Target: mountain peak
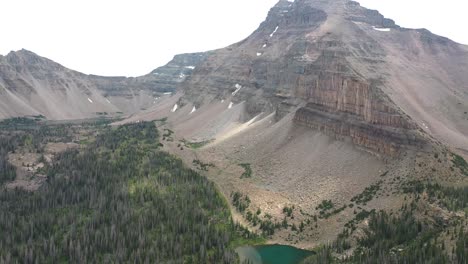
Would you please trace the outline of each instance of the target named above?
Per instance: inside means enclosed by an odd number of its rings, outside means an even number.
[[[9,52],[5,57],[8,63],[16,65],[28,65],[42,63],[49,62],[47,63],[52,63],[52,61],[40,56],[33,52],[25,49],[21,49],[21,50]]]

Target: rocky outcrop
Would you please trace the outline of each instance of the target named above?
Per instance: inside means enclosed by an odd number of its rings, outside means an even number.
[[[412,148],[416,149],[423,147],[426,143],[416,130],[410,130],[400,127],[371,124],[352,114],[343,112],[330,112],[323,108],[317,105],[310,103],[305,107],[300,108],[295,114],[294,120],[297,123],[320,131],[339,140],[347,141],[348,139],[356,145],[367,149],[377,154],[382,154],[392,156],[398,156],[401,150]]]
[[[211,52],[203,52],[197,53],[183,54],[177,55],[167,64],[154,70],[148,75],[140,78],[142,80],[146,80],[150,79],[154,87],[158,87],[158,90],[162,92],[174,92],[178,87],[182,83],[189,77],[191,76],[194,70],[196,70],[197,66],[205,60],[210,53]]]
[[[298,37],[316,29],[327,19],[327,15],[323,10],[315,8],[302,1],[290,2],[285,0],[279,2],[269,13],[267,18],[253,34],[248,38],[227,48],[214,51],[200,65],[189,80],[182,85],[186,94],[185,99],[199,105],[216,100],[229,99],[236,103],[245,102],[247,113],[246,118],[249,119],[261,112],[273,112],[282,101],[275,96],[283,91],[289,94],[304,63],[297,63],[294,57],[300,55],[307,48],[305,39]],[[242,85],[241,90],[233,96],[233,93],[236,89],[236,85]]]
[[[353,143],[377,153],[394,156],[398,154],[400,150],[406,147],[417,147],[423,145],[423,141],[416,132],[417,126],[402,112],[398,109],[378,87],[377,83],[371,80],[366,80],[355,72],[344,54],[351,53],[344,43],[338,41],[333,45],[321,45],[322,51],[318,59],[306,67],[303,77],[299,78],[295,96],[301,98],[307,102],[307,106],[298,110],[295,115],[296,124],[307,126],[321,131],[338,139],[350,138]]]
[[[399,26],[391,19],[386,18],[376,10],[372,10],[361,7],[359,3],[354,1],[349,1],[347,4],[349,14],[348,17],[350,20],[358,22],[368,23],[368,24],[383,28],[399,28]]]

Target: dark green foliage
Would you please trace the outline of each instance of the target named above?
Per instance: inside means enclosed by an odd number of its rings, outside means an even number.
[[[320,209],[322,211],[326,211],[332,209],[334,206],[333,202],[330,200],[323,200],[316,209],[318,210]]]
[[[332,254],[334,249],[332,245],[326,245],[314,250],[315,254],[305,259],[301,264],[327,264],[336,263],[336,261]]]
[[[285,206],[283,209],[283,213],[287,215],[289,217],[291,217],[293,213],[294,207],[295,206],[289,207]]]
[[[0,128],[13,128],[15,129],[20,127],[31,126],[35,126],[38,120],[39,121],[40,120],[39,115],[37,118],[21,117],[17,117],[8,119],[0,120]]]
[[[43,152],[43,144],[47,142],[60,141],[67,141],[71,140],[69,127],[60,125],[51,127],[34,125],[30,127],[28,122],[28,127],[22,127],[22,130],[16,131],[17,127],[8,127],[0,131],[0,187],[6,182],[13,181],[16,177],[16,168],[8,162],[8,153],[14,152],[20,147],[30,151],[39,153]],[[8,123],[13,121],[2,121]],[[18,119],[23,121],[23,118]]]
[[[334,209],[336,210],[331,211],[334,207],[335,206],[331,200],[323,200],[316,209],[316,210],[320,210],[319,214],[320,214],[319,218],[324,218],[326,219],[333,215],[337,214],[346,209],[347,206],[345,205],[341,207]]]
[[[249,197],[247,195],[243,195],[243,194],[239,192],[235,192],[231,194],[232,202],[234,206],[239,212],[243,213],[249,207],[251,202]]]
[[[356,214],[356,216],[351,220],[347,223],[346,222],[345,227],[351,229],[351,233],[352,232],[356,229],[356,225],[362,221],[363,220],[369,217],[370,215],[375,213],[375,212],[374,208],[373,210],[369,212],[370,211],[363,210]]]
[[[351,262],[366,263],[382,263],[383,259],[387,263],[449,263],[447,255],[442,250],[440,246],[435,243],[439,230],[434,229],[416,220],[410,211],[404,211],[401,216],[391,216],[382,211],[371,215],[369,222],[369,227],[366,231],[365,237],[359,240],[360,247],[351,259]]]
[[[425,187],[424,183],[423,183],[420,181],[410,181],[404,184],[402,189],[404,193],[413,194],[418,193],[416,194],[420,194],[424,191]]]
[[[251,178],[252,176],[252,172],[251,165],[248,163],[243,163],[238,165],[244,168],[244,171],[242,175],[241,174],[241,179],[246,178]]]
[[[321,215],[320,217],[327,219],[331,216],[338,214],[347,208],[346,204],[341,207],[337,208],[334,210],[330,212],[327,212]]]
[[[411,181],[406,184],[403,188],[403,192],[410,194],[420,194],[426,191],[429,197],[429,201],[433,203],[437,202],[444,207],[451,211],[455,211],[462,210],[468,208],[468,187],[451,187],[443,186],[439,184],[426,184],[420,181]]]
[[[197,169],[204,171],[208,171],[209,168],[212,168],[216,166],[212,163],[203,163],[202,161],[198,160],[193,160],[193,165],[197,167]]]
[[[10,142],[3,140],[0,137],[0,188],[5,182],[12,181],[16,178],[16,171],[15,167],[11,165],[8,161],[8,155],[9,149],[8,145]]]
[[[254,226],[258,226],[264,236],[270,236],[274,234],[276,229],[279,229],[283,227],[281,223],[271,221],[272,216],[268,214],[264,215],[263,220],[258,216],[262,213],[258,210],[255,214],[248,210],[251,202],[250,198],[246,195],[239,192],[232,192],[231,195],[232,203],[238,212],[244,215],[247,221],[248,221]]]
[[[380,180],[379,182],[375,184],[365,188],[365,190],[360,194],[352,198],[351,201],[356,203],[357,204],[365,204],[373,199],[373,198],[380,189],[380,187],[382,183]]]
[[[153,123],[141,123],[112,129],[100,136],[83,152],[72,150],[61,153],[47,170],[48,181],[38,192],[30,193],[17,190],[0,192],[0,262],[9,263],[198,263],[229,263],[237,261],[235,254],[230,248],[230,241],[239,229],[231,220],[228,208],[212,183],[197,173],[183,166],[182,161],[166,153],[157,150],[157,132]]]
[[[444,207],[451,211],[456,211],[463,210],[468,208],[468,187],[458,187],[460,188],[452,187],[448,187],[442,186],[438,184],[427,184],[425,187],[427,191],[432,202],[438,202]]]
[[[206,140],[208,141],[195,142],[191,142],[183,141],[183,142],[185,146],[193,149],[197,149],[202,148],[202,147],[207,145],[212,142],[214,141],[212,140]]]
[[[457,240],[455,250],[455,254],[459,263],[468,263],[468,233],[464,232],[464,230],[460,229]]]
[[[452,163],[453,163],[455,167],[459,168],[462,173],[466,176],[468,176],[468,164],[464,159],[464,158],[456,154],[452,154],[453,156]]]
[[[174,131],[173,131],[169,129],[164,129],[163,140],[169,141],[173,141],[172,135],[174,134]]]

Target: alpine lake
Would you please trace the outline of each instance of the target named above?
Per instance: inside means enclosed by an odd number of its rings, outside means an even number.
[[[315,253],[311,251],[304,250],[290,246],[282,245],[263,245],[261,246],[245,246],[237,248],[236,251],[240,257],[240,263],[257,264],[299,264],[303,260],[308,257]]]

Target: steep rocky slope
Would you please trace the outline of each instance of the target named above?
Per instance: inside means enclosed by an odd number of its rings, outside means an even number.
[[[378,153],[396,155],[402,147],[421,147],[428,138],[420,132],[424,130],[436,138],[459,148],[468,149],[467,104],[468,82],[465,72],[468,68],[468,55],[466,47],[424,30],[403,29],[376,11],[365,9],[355,2],[343,0],[335,1],[303,0],[292,2],[284,0],[272,8],[267,18],[253,34],[241,42],[214,52],[200,66],[198,70],[183,86],[186,100],[199,106],[225,99],[236,103],[245,102],[246,113],[244,122],[262,112],[276,112],[279,119],[289,112],[296,112],[295,122],[322,131],[337,138],[351,138],[353,142]]]
[[[65,68],[59,64],[26,50],[21,50],[0,57],[0,118],[34,115],[42,115],[50,119],[77,119],[93,117],[97,115],[123,113],[134,113],[153,105],[162,93],[174,92],[176,86],[190,76],[193,70],[205,57],[204,53],[177,55],[168,65],[159,68],[147,75],[135,78],[115,77],[104,77],[84,74]]]

